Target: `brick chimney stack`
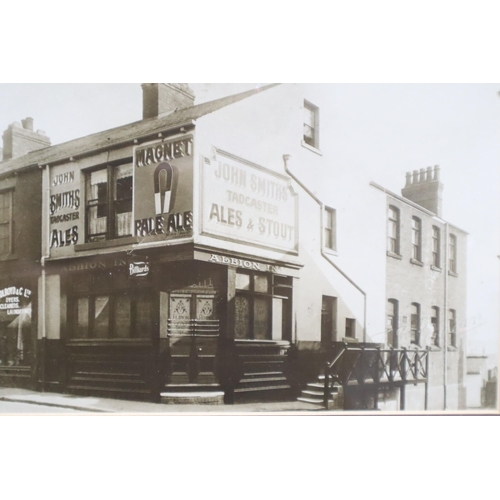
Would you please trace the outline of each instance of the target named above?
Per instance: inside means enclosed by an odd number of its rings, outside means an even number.
[[[183,109],[194,105],[195,96],[192,90],[187,83],[142,83],[143,97],[143,119],[151,118],[175,111],[177,109]]]
[[[32,151],[42,149],[51,145],[49,137],[41,130],[34,131],[33,128],[34,123],[32,118],[29,117],[21,121],[23,123],[15,122],[8,127],[3,134],[3,150],[2,159],[6,160],[24,155]]]
[[[436,166],[425,169],[416,170],[406,173],[406,185],[402,190],[402,196],[416,203],[440,217],[442,217],[442,192],[444,187],[440,180],[440,167]]]

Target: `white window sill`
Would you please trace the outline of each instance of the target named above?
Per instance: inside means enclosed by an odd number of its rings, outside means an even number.
[[[390,251],[387,251],[387,256],[400,260],[402,260],[402,256],[399,254],[394,253]]]
[[[338,251],[336,250],[330,249],[332,248],[323,247],[323,250],[325,254],[332,256],[338,256]]]
[[[322,152],[318,149],[312,146],[311,146],[304,141],[302,139],[302,146],[307,149],[319,155],[319,156],[323,156]]]

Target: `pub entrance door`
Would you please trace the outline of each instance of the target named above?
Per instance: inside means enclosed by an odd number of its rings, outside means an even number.
[[[217,364],[217,348],[219,336],[219,321],[216,314],[216,292],[209,293],[205,292],[171,293],[169,303],[168,333],[169,347],[169,367],[167,379],[167,386],[209,386],[218,385]]]

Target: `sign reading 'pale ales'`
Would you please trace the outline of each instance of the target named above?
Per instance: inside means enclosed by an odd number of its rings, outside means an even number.
[[[205,159],[202,169],[203,186],[202,191],[202,206],[203,210],[202,233],[242,242],[293,253],[297,252],[298,236],[298,198],[292,189],[288,178],[225,153],[218,151],[215,159]]]

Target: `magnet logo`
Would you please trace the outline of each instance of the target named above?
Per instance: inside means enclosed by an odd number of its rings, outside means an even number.
[[[155,206],[156,214],[159,215],[170,212],[171,206],[171,198],[173,178],[173,167],[168,163],[164,162],[164,163],[159,164],[154,173]]]

